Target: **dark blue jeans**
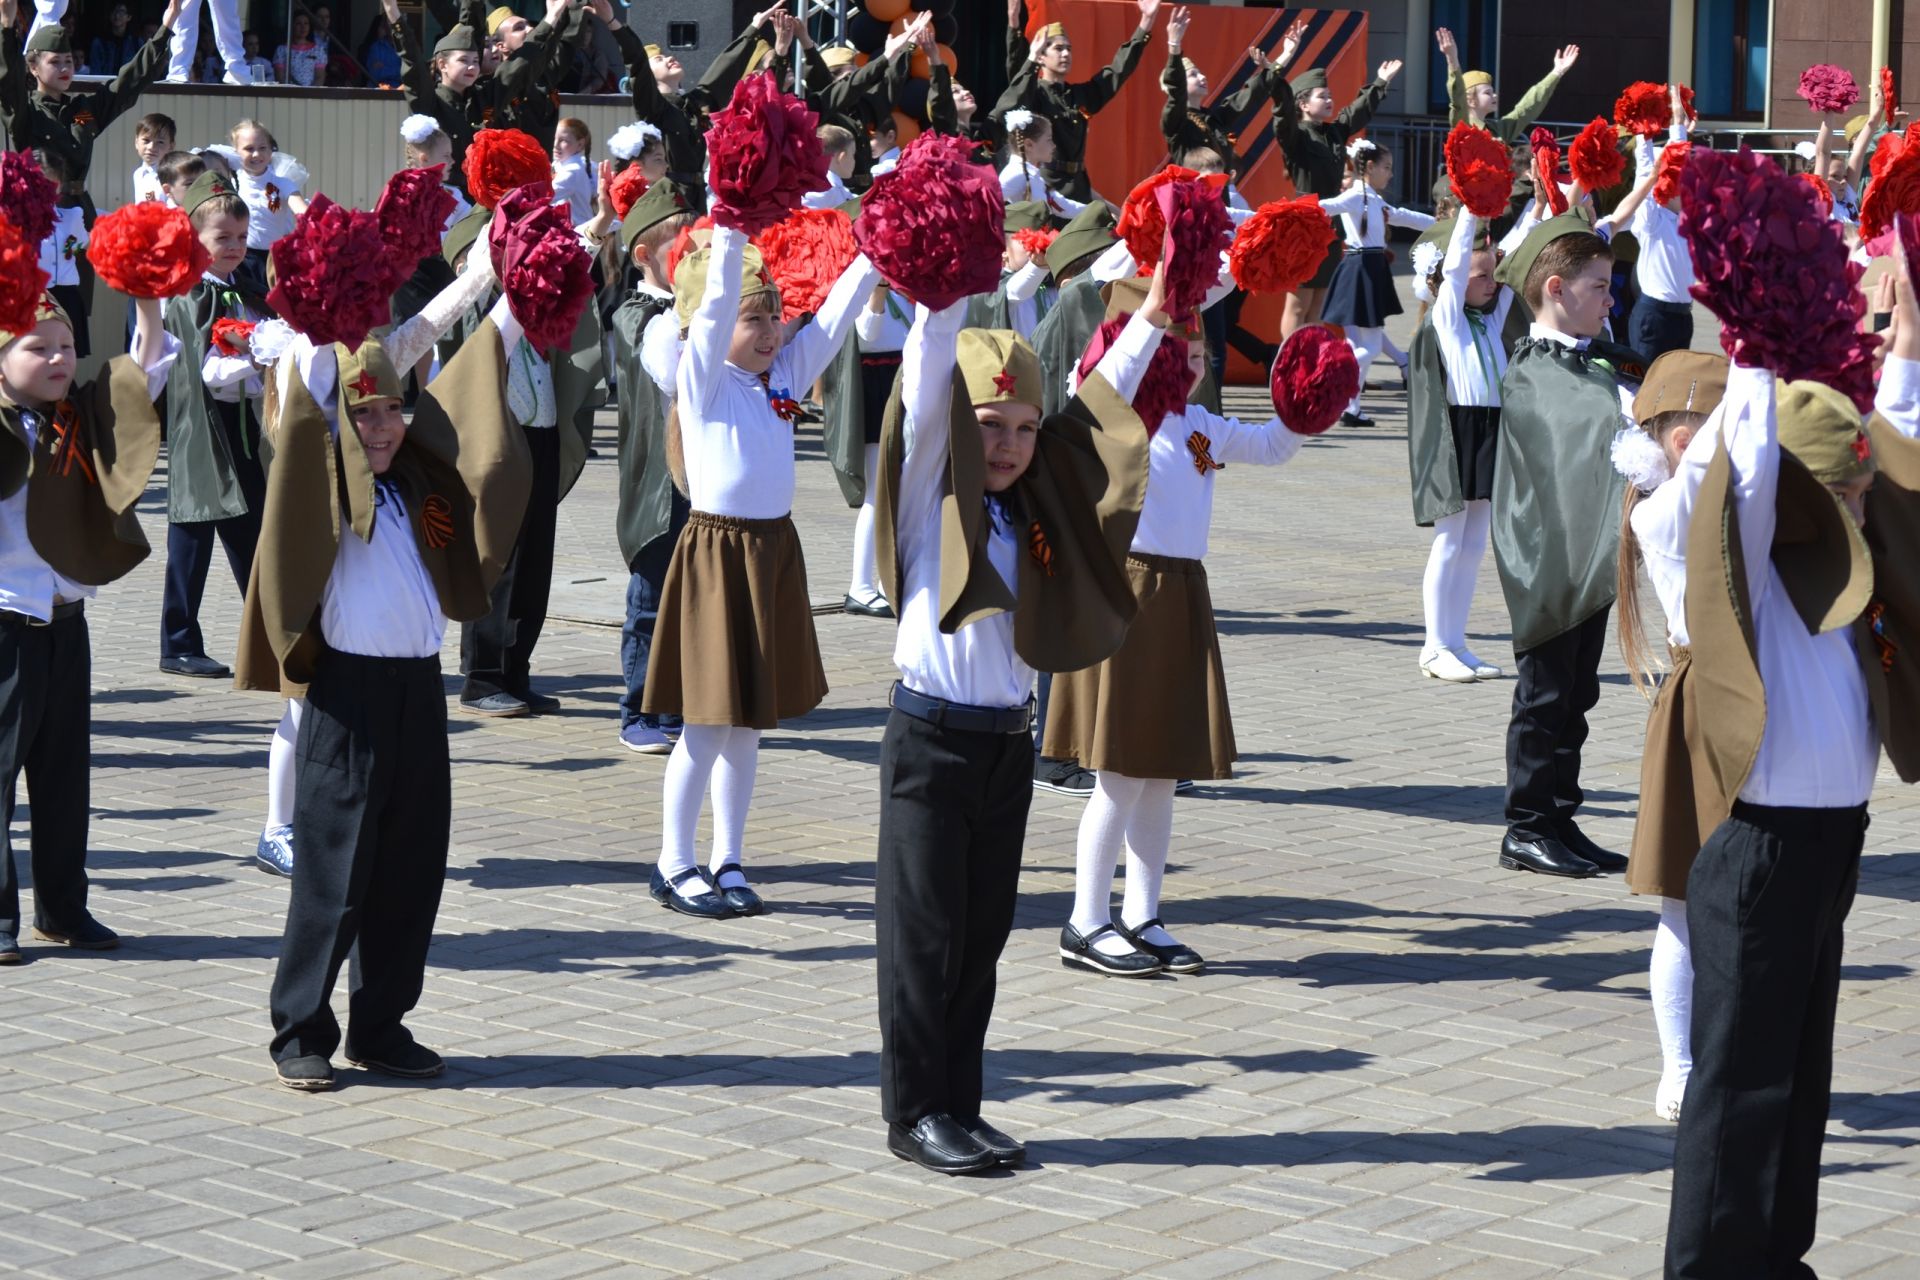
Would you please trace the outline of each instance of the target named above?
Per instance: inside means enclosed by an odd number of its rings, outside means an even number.
[[[673,511],[668,531],[647,544],[630,565],[631,574],[626,597],[626,616],[621,638],[621,661],[626,690],[620,701],[621,730],[639,722],[651,729],[677,731],[681,726],[680,717],[644,715],[640,709],[657,614],[672,553],[680,533],[686,524],[689,506],[677,492],[673,496]]]

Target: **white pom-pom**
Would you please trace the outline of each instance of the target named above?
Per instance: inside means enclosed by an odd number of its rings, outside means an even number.
[[[409,115],[401,122],[400,132],[404,141],[417,147],[423,146],[442,130],[434,117],[417,113]]]
[[[682,343],[674,313],[669,311],[652,318],[643,334],[641,351],[642,365],[663,395],[674,396],[676,375],[682,351]]]
[[[1034,113],[1029,110],[1016,108],[1006,112],[1003,118],[1003,125],[1008,132],[1024,132],[1033,125],[1035,118]]]
[[[250,335],[250,348],[254,361],[263,366],[270,366],[276,363],[287,350],[295,335],[294,331],[286,321],[278,318],[270,318],[256,324]]]
[[[636,121],[622,126],[612,134],[608,141],[608,153],[616,158],[629,161],[637,158],[652,140],[662,139],[661,131],[653,124],[643,121]]]
[[[1636,426],[1620,430],[1614,438],[1611,448],[1611,458],[1614,468],[1637,489],[1647,493],[1656,489],[1672,477],[1672,469],[1665,450],[1650,434]]]

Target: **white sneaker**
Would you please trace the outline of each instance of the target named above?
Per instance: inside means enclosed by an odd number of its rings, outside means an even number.
[[[1463,662],[1450,650],[1442,649],[1421,659],[1419,668],[1428,677],[1454,683],[1474,683],[1479,679],[1474,670]]]
[[[1505,676],[1503,669],[1479,658],[1466,649],[1462,648],[1454,652],[1464,665],[1472,669],[1478,678],[1484,680],[1499,679]]]

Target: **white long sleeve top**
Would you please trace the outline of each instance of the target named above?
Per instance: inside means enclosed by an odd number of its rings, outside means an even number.
[[[56,207],[53,229],[40,244],[39,265],[48,275],[48,288],[79,285],[78,258],[86,252],[89,236],[84,220],[84,210],[78,205]]]
[[[1003,195],[1007,202],[1030,200],[1044,204],[1057,215],[1071,219],[1086,208],[1086,203],[1074,200],[1061,194],[1053,189],[1038,169],[1024,163],[1016,157],[1000,171],[999,179]]]
[[[300,194],[310,175],[295,157],[276,151],[262,175],[252,175],[242,166],[235,166],[234,177],[237,193],[248,206],[248,249],[267,249],[276,241],[293,230],[297,217],[288,204],[288,197]]]
[[[1635,269],[1635,281],[1642,294],[1667,304],[1690,304],[1690,288],[1695,279],[1690,251],[1680,233],[1678,213],[1655,202],[1651,194],[1635,209],[1627,227],[1635,234],[1640,250]],[[1650,139],[1643,137],[1636,140],[1636,185],[1646,180],[1657,168],[1661,148],[1656,148]],[[1688,140],[1685,121],[1675,119],[1669,143],[1679,143]]]
[[[1366,182],[1355,182],[1338,195],[1320,202],[1322,210],[1341,217],[1347,250],[1385,248],[1389,224],[1419,231],[1430,227],[1435,220],[1432,216],[1388,204]]]
[[[1465,304],[1473,245],[1482,224],[1479,218],[1463,210],[1456,221],[1428,319],[1438,343],[1446,380],[1449,405],[1495,407],[1502,405],[1500,387],[1509,358],[1502,334],[1515,297],[1511,289],[1499,285],[1492,307],[1476,313]]]
[[[793,425],[772,411],[770,393],[798,400],[819,376],[847,336],[879,276],[863,254],[840,277],[815,317],[788,340],[771,365],[765,380],[727,361],[741,295],[743,254],[748,238],[732,228],[715,228],[705,291],[689,326],[676,378],[677,406],[691,504],[696,511],[752,519],[775,519],[790,513],[795,486]]]

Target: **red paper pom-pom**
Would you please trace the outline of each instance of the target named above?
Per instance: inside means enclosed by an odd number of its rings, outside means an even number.
[[[391,280],[385,267],[368,268],[386,255],[386,243],[376,214],[343,207],[319,193],[296,221],[293,231],[275,241],[270,251],[276,284],[266,299],[276,314],[318,346],[336,342],[356,350],[369,331],[390,321]]]
[[[1830,64],[1816,64],[1803,71],[1798,84],[1797,93],[1818,114],[1833,114],[1844,112],[1858,101],[1860,96],[1859,86],[1852,74],[1843,68]]]
[[[516,129],[488,129],[475,134],[465,153],[463,171],[473,203],[492,210],[508,192],[530,183],[551,181],[552,169],[549,155],[531,136]]]
[[[1171,212],[1176,253],[1167,280],[1168,312],[1176,319],[1183,319],[1193,311],[1218,278],[1218,254],[1228,247],[1233,232],[1224,205],[1225,174],[1201,175],[1190,169],[1170,165],[1135,187],[1124,204],[1115,230],[1143,271],[1159,263]]]
[[[1291,293],[1313,276],[1325,260],[1336,235],[1330,217],[1321,209],[1317,196],[1309,195],[1264,204],[1241,224],[1229,254],[1229,267],[1238,286],[1247,293]]]
[[[1865,412],[1873,400],[1872,354],[1880,339],[1858,331],[1866,300],[1858,285],[1864,269],[1852,261],[1839,225],[1821,214],[1808,185],[1788,176],[1770,159],[1742,147],[1737,153],[1695,148],[1681,177],[1682,213],[1679,228],[1691,251],[1696,279],[1691,294],[1722,320],[1722,348],[1743,365],[1769,369],[1782,379],[1813,379],[1842,390]]]
[[[1276,413],[1289,429],[1299,434],[1314,435],[1328,431],[1360,391],[1360,369],[1351,348],[1341,335],[1329,326],[1316,324],[1301,327],[1282,345],[1270,374],[1270,390]]]
[[[819,118],[798,98],[781,92],[771,72],[745,76],[735,87],[729,106],[713,115],[707,136],[712,210],[716,225],[734,228],[753,236],[801,205],[804,195],[828,188],[828,162],[816,134]]]
[[[59,186],[47,176],[29,151],[0,152],[0,217],[5,217],[33,244],[40,245],[52,232],[56,218],[56,206],[59,193]]]
[[[1920,135],[1920,122],[1914,122],[1903,134],[1887,133],[1876,142],[1869,161],[1870,181],[1867,188],[1870,192],[1872,182],[1878,181],[1888,169]]]
[[[991,293],[997,288],[1005,244],[1005,204],[997,176],[989,167],[973,163],[968,141],[928,131],[904,148],[898,167],[875,180],[862,202],[861,214],[854,227],[855,241],[891,287],[933,311],[976,293]]]
[[[157,202],[129,204],[98,219],[86,253],[97,274],[114,290],[133,297],[164,298],[185,295],[201,278],[212,261],[183,211]]]
[[[534,182],[505,194],[489,228],[489,244],[502,290],[514,319],[521,325],[528,343],[542,355],[571,347],[581,313],[592,298],[591,259],[569,222],[566,206],[553,204],[550,184]]]
[[[0,331],[17,336],[30,332],[38,322],[40,306],[48,283],[48,274],[39,267],[39,243],[27,241],[11,223],[0,216]]]
[[[1551,215],[1556,216],[1566,212],[1569,206],[1568,197],[1561,187],[1559,179],[1560,150],[1552,132],[1544,127],[1535,127],[1529,137],[1533,153],[1532,176],[1536,189],[1546,194]]]
[[[1679,178],[1686,165],[1692,144],[1688,142],[1674,142],[1663,148],[1658,159],[1655,182],[1651,195],[1656,204],[1664,205],[1679,193]]]
[[[710,240],[713,223],[710,217],[703,215],[680,230],[668,247],[666,255],[666,267],[668,279],[672,280],[683,257],[703,246]]]
[[[250,346],[254,323],[229,317],[221,317],[213,322],[210,336],[215,349],[224,356],[237,357],[250,354]]]
[[[387,248],[381,264],[392,286],[388,293],[399,289],[411,277],[421,261],[440,252],[446,221],[458,204],[455,196],[443,184],[444,166],[400,170],[390,177],[373,211]]]
[[[1891,229],[1896,213],[1911,217],[1920,212],[1920,146],[1915,145],[1912,127],[1902,140],[1884,165],[1876,154],[1875,172],[1861,205],[1859,222],[1860,236],[1865,241],[1873,241]]]
[[[1896,233],[1899,237],[1906,252],[1910,286],[1920,287],[1920,281],[1916,278],[1920,273],[1920,218],[1896,216]]]
[[[609,194],[616,217],[624,219],[634,204],[647,189],[649,184],[639,165],[630,165],[614,177],[610,185]]]
[[[1891,67],[1882,67],[1879,79],[1883,104],[1882,119],[1890,121],[1897,119],[1900,113],[1898,97],[1893,73]]]
[[[1811,172],[1801,172],[1796,176],[1807,184],[1824,213],[1831,216],[1834,205],[1834,199],[1831,189],[1825,179]]]
[[[1568,151],[1569,168],[1575,181],[1588,192],[1607,191],[1619,182],[1625,170],[1625,159],[1618,148],[1618,136],[1613,126],[1604,118],[1596,117],[1575,138]]]
[[[1613,111],[1613,124],[1639,136],[1650,137],[1669,127],[1671,123],[1671,103],[1667,84],[1639,80],[1631,84],[1618,96]]]
[[[1057,237],[1057,231],[1046,228],[1024,228],[1014,233],[1014,240],[1024,248],[1031,258],[1044,264],[1046,251]]]
[[[1501,217],[1511,195],[1514,178],[1509,148],[1487,131],[1463,121],[1453,127],[1445,141],[1444,158],[1451,187],[1468,211],[1481,219]]]
[[[1151,358],[1132,401],[1132,407],[1151,435],[1157,432],[1168,416],[1181,411],[1187,402],[1194,380],[1188,357],[1188,343],[1182,338],[1167,336],[1162,339]],[[1089,377],[1130,319],[1126,316],[1117,316],[1104,321],[1083,353],[1078,369],[1080,380]]]
[[[838,209],[802,209],[796,210],[761,234],[756,241],[765,263],[780,291],[784,321],[819,311],[831,289],[857,255],[851,220]]]

